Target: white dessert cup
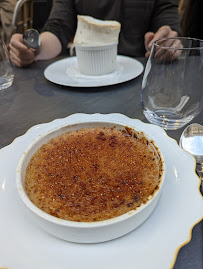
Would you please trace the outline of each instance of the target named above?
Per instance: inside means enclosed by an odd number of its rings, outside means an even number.
[[[96,45],[92,46],[88,45],[75,45],[77,59],[78,63],[78,67],[79,71],[83,74],[92,76],[103,75],[111,73],[116,70],[117,62],[117,47],[118,43],[111,43],[113,44],[103,45]]]

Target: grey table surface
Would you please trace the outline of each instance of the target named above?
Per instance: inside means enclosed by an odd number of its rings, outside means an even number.
[[[147,122],[143,114],[139,101],[139,96],[143,74],[133,80],[112,86],[85,88],[78,88],[58,85],[47,81],[43,74],[46,67],[54,61],[43,61],[34,63],[32,66],[23,69],[15,68],[15,77],[13,85],[5,90],[0,91],[0,142],[2,147],[10,144],[17,137],[22,135],[31,127],[37,124],[46,123],[58,118],[62,118],[75,113],[100,113],[104,114],[113,113],[121,113],[131,118],[137,118],[144,122]],[[203,220],[193,228],[191,241],[180,249],[175,264],[174,269],[203,269]],[[178,141],[184,128],[173,131],[167,131],[167,134]],[[197,122],[203,125],[203,111],[191,122]],[[145,66],[145,59],[139,59]]]

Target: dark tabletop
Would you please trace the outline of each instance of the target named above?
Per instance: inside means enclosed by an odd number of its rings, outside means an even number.
[[[139,102],[139,96],[142,79],[142,75],[130,81],[116,85],[111,86],[87,88],[79,88],[62,86],[54,84],[46,80],[43,74],[44,70],[52,61],[42,61],[36,63],[29,67],[22,69],[16,68],[15,73],[15,77],[13,85],[5,90],[0,91],[0,113],[1,117],[0,124],[0,140],[1,146],[5,146],[11,143],[17,137],[24,134],[29,128],[37,124],[49,122],[58,118],[63,118],[74,113],[100,113],[104,114],[113,113],[121,113],[131,118],[136,118],[141,120],[147,122],[142,112]],[[174,269],[203,269],[203,220],[193,228],[191,241],[186,245],[181,248],[178,254]],[[167,131],[167,134],[178,141],[184,128],[173,131]],[[193,121],[203,125],[203,110]],[[145,59],[139,59],[139,60],[145,64]]]

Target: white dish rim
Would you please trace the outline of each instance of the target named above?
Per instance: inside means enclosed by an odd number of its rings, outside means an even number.
[[[102,87],[114,85],[129,81],[141,75],[144,69],[143,64],[139,61],[135,59],[128,56],[121,55],[117,55],[117,64],[118,66],[114,72],[109,74],[98,76],[94,76],[84,75],[77,71],[70,76],[67,71],[67,68],[70,67],[76,70],[79,70],[76,68],[77,62],[77,57],[75,56],[64,58],[56,61],[47,66],[44,71],[44,75],[47,80],[55,84],[63,86],[76,87],[88,88],[89,87]],[[127,61],[129,66],[136,65],[139,69],[138,71],[133,69],[128,73],[126,73],[125,61]],[[51,69],[57,69],[54,71],[60,72],[53,75]],[[56,68],[61,68],[59,70]],[[74,80],[71,79],[74,78]],[[67,66],[62,66],[65,65]],[[62,75],[62,80],[61,78]]]
[[[3,159],[8,155],[13,158],[15,163],[18,157],[10,156],[10,151],[13,152],[17,149],[16,148],[23,152],[24,146],[27,140],[35,138],[40,134],[41,130],[48,130],[54,126],[62,123],[63,122],[67,121],[67,118],[84,117],[82,116],[89,117],[94,117],[94,119],[98,117],[110,117],[108,118],[114,117],[118,122],[123,121],[133,120],[136,125],[144,124],[149,131],[151,126],[159,132],[161,136],[166,136],[170,141],[174,142],[174,147],[180,151],[180,148],[176,140],[168,136],[163,129],[157,126],[153,126],[152,124],[148,123],[144,123],[139,120],[130,118],[124,115],[118,113],[104,114],[90,114],[77,113],[69,116],[65,118],[56,119],[47,123],[43,123],[36,125],[32,127],[23,135],[15,138],[11,144],[5,147],[0,150],[0,154]],[[192,231],[195,225],[196,225],[202,220],[202,216],[198,216],[195,220],[189,222],[189,228],[186,228],[187,233],[182,236],[178,236],[179,239],[173,247],[172,251],[173,253],[172,258],[170,258],[170,264],[169,268],[173,268],[179,251],[183,246],[190,242],[192,235]],[[201,183],[195,172],[195,160],[192,155],[185,151],[181,147],[181,152],[183,156],[187,156],[193,164],[193,174],[192,176],[195,181],[195,192],[199,198],[202,202],[202,196],[199,190],[200,184]],[[5,183],[2,179],[2,189]],[[6,252],[6,257],[11,254]],[[11,191],[9,185],[9,192]],[[25,266],[21,268],[26,269]],[[19,262],[18,260],[15,261]],[[164,267],[159,267],[162,268]]]

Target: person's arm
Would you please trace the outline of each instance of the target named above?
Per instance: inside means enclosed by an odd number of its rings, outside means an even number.
[[[180,20],[178,10],[178,6],[179,0],[156,0],[156,4],[155,5],[153,14],[151,22],[151,29],[149,29],[153,32],[157,32],[160,27],[168,25],[166,26],[168,26],[174,31],[178,32],[179,36],[181,33]]]
[[[44,60],[53,58],[58,55],[62,52],[66,52],[68,43],[73,37],[76,29],[77,23],[77,17],[75,8],[73,0],[54,0],[52,8],[51,13],[44,27],[40,36],[41,38],[41,44],[39,50],[30,49],[23,43],[23,39],[22,34],[14,34],[11,39],[9,44],[10,50],[10,55],[12,60],[15,65],[19,67],[23,67],[27,66],[31,64],[37,60]]]
[[[145,39],[146,57],[148,57],[154,41],[159,38],[176,37],[181,33],[180,23],[178,11],[178,0],[157,0],[155,5],[153,14],[151,22],[151,27],[150,31],[145,34]]]
[[[10,44],[9,43],[11,60],[13,61],[14,65],[20,67],[24,67],[29,65],[38,60],[45,60],[53,58],[58,55],[59,55],[62,49],[62,46],[59,40],[54,34],[47,32],[43,32],[40,36],[41,41],[41,45],[40,46],[37,50],[29,48],[24,44],[22,34],[14,34],[11,39]]]
[[[42,32],[47,32],[51,33],[58,38],[62,46],[62,51],[63,53],[67,53],[67,46],[69,42],[73,39],[76,29],[77,25],[77,14],[74,0],[53,0],[53,6],[50,14],[49,17],[42,30]]]
[[[170,26],[161,26],[155,33],[151,32],[147,32],[145,35],[145,44],[146,52],[145,57],[148,58],[150,54],[152,47],[154,41],[160,38],[173,38],[178,36],[178,32],[172,30]]]
[[[36,52],[35,61],[38,60],[46,60],[51,59],[55,57],[61,53],[62,49],[62,45],[60,41],[57,36],[56,36],[52,33],[48,32],[44,32],[40,35],[41,43],[39,50]]]

